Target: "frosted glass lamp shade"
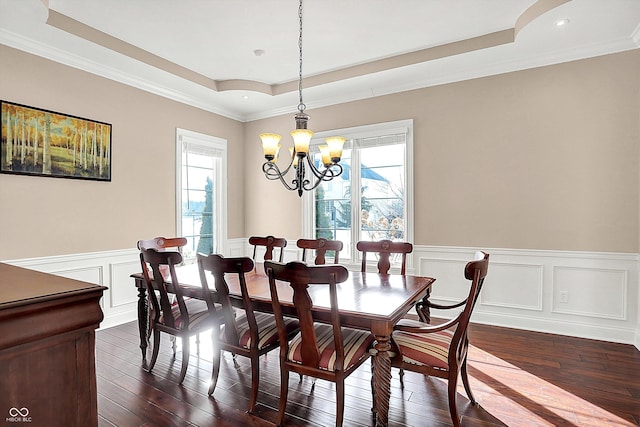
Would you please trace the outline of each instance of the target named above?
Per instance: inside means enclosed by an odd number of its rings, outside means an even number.
[[[262,142],[263,152],[264,155],[267,160],[270,161],[274,160],[277,154],[278,147],[281,135],[273,133],[262,133],[259,135]]]
[[[330,166],[332,164],[332,160],[331,159],[328,145],[320,145],[319,148],[321,155],[323,165],[326,167]]]
[[[303,157],[307,155],[309,151],[309,147],[310,141],[313,135],[313,132],[307,129],[296,129],[290,132],[294,142],[296,152],[299,157]]]
[[[339,162],[341,158],[342,154],[343,146],[347,138],[336,136],[338,137],[331,137],[324,139],[329,148],[329,152],[331,160],[335,163]]]

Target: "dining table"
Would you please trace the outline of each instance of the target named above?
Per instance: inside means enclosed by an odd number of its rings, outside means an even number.
[[[348,280],[337,285],[339,313],[342,326],[371,331],[375,338],[374,346],[371,352],[375,359],[373,365],[373,387],[376,398],[375,414],[376,426],[387,426],[390,394],[391,370],[391,335],[394,327],[409,311],[417,302],[429,297],[434,278],[410,275],[382,274],[371,272],[349,271]],[[254,270],[244,275],[254,311],[273,312],[268,278],[261,263],[256,263]],[[145,364],[149,335],[149,306],[146,286],[142,273],[132,274],[138,291],[138,318],[141,352]],[[177,267],[176,272],[183,295],[193,298],[204,298],[197,264],[193,263]],[[313,302],[312,312],[315,321],[330,323],[330,301],[328,288],[320,286],[310,286],[309,293]],[[285,315],[296,315],[292,299],[294,290],[285,282],[277,282],[279,297]],[[228,275],[227,280],[233,304],[242,307],[240,291],[236,275]],[[170,281],[164,281],[169,289],[173,286]],[[213,295],[215,301],[215,290],[211,290]]]

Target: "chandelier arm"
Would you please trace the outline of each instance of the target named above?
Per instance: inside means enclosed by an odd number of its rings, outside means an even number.
[[[276,175],[280,175],[283,177],[288,174],[289,171],[294,165],[296,157],[296,152],[294,147],[292,157],[286,169],[282,172],[274,161],[268,161],[264,163],[262,168],[264,172],[268,179],[276,180],[279,177]]]
[[[306,157],[307,163],[308,164],[311,171],[316,178],[320,178],[324,176],[324,172],[318,169],[315,165],[311,158],[312,156],[311,157],[310,155]]]
[[[306,191],[311,191],[318,187],[321,182],[330,180],[331,179],[320,178],[313,183],[313,185],[309,185],[312,183],[308,180],[305,180],[304,184],[303,185],[303,189]]]
[[[284,178],[286,171],[284,173],[280,171],[277,165],[271,162],[265,162],[263,165],[263,171],[268,180],[274,180],[279,179],[284,186],[289,190],[292,191],[297,189],[297,187],[293,187],[288,184]],[[294,185],[296,180],[293,180]],[[287,171],[290,170],[288,166]]]
[[[320,180],[325,181],[329,181],[338,176],[342,173],[343,169],[341,165],[337,163],[331,165],[320,171],[311,160],[309,155],[306,160],[310,167],[310,169],[314,176]]]
[[[271,162],[268,161],[263,164],[262,168],[263,172],[268,179],[273,180],[278,179],[278,177],[284,175],[277,166],[277,165]]]
[[[282,176],[284,176],[288,174],[289,170],[293,167],[294,163],[294,159],[292,159],[287,167],[284,171],[280,172]]]
[[[323,175],[322,179],[320,180],[325,181],[330,181],[334,178],[339,176],[342,174],[343,170],[342,166],[339,164],[332,164],[331,166],[326,169],[327,173]]]

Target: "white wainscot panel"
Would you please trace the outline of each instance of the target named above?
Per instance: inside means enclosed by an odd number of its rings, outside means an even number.
[[[434,301],[437,300],[449,302],[459,302],[467,296],[469,291],[469,283],[464,277],[464,267],[468,261],[464,261],[449,259],[434,259],[420,258],[419,263],[419,270],[422,275],[437,278],[433,285],[430,300]]]
[[[49,273],[68,278],[100,285],[104,284],[103,275],[103,270],[102,266],[98,265],[92,266],[82,267],[48,271]]]
[[[543,296],[543,265],[527,264],[490,262],[489,272],[481,293],[479,305],[484,306],[492,306],[541,311]],[[459,302],[468,295],[470,282],[464,278],[464,268],[468,260],[440,259],[434,259],[420,258],[419,263],[419,270],[421,274],[437,278],[433,286],[431,299],[452,302]]]
[[[479,304],[483,306],[494,306],[529,310],[542,311],[543,291],[543,266],[532,264],[502,263],[490,261],[489,270],[481,292]]]
[[[622,270],[575,267],[556,266],[553,271],[553,312],[558,313],[619,320],[626,320],[627,316],[626,310],[627,304],[627,270]]]
[[[111,263],[111,283],[112,283],[110,295],[111,301],[111,307],[118,307],[133,304],[137,304],[138,298],[138,291],[134,284],[134,280],[129,276],[140,271],[140,264],[137,262],[120,262],[120,263]]]

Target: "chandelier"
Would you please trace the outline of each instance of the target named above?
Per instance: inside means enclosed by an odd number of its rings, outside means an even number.
[[[299,0],[299,82],[298,87],[299,97],[298,112],[295,116],[296,128],[290,132],[295,146],[289,148],[289,164],[283,171],[278,167],[277,162],[281,146],[281,135],[273,133],[261,133],[260,138],[262,142],[263,151],[266,161],[261,168],[268,180],[275,180],[279,179],[288,190],[297,191],[300,197],[304,192],[314,190],[322,181],[329,181],[341,175],[343,167],[339,164],[342,154],[342,149],[346,138],[337,136],[324,139],[327,144],[319,146],[322,166],[316,166],[312,155],[309,151],[310,143],[313,132],[306,127],[310,117],[304,112],[306,108],[302,96],[302,66],[303,62],[302,47],[302,22],[303,0]],[[293,167],[293,179],[288,183],[286,176]]]

